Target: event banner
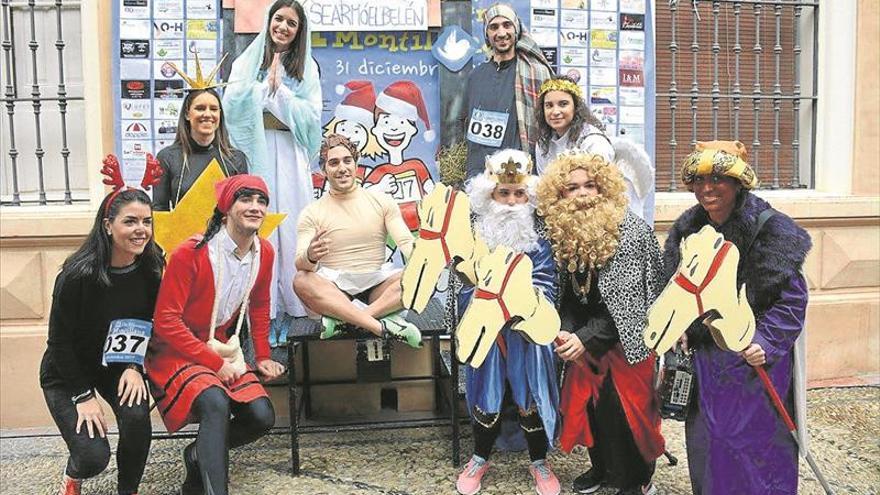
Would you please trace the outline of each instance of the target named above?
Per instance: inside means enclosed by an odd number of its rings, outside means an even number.
[[[512,0],[510,3],[557,73],[569,76],[581,86],[591,110],[605,125],[607,133],[612,136],[624,136],[645,147],[649,154],[653,156],[653,104],[654,100],[653,71],[654,64],[651,17],[651,0]],[[483,17],[487,8],[495,2],[491,0],[474,0],[473,33],[484,33]],[[480,63],[483,57],[477,56],[474,63]]]
[[[338,133],[348,136],[358,147],[362,156],[358,175],[365,187],[376,188],[392,196],[401,207],[408,225],[413,230],[417,230],[416,203],[432,189],[438,175],[435,157],[439,141],[440,129],[439,65],[432,55],[431,49],[436,34],[428,31],[374,32],[337,31],[312,34],[313,53],[321,69],[324,106],[322,121],[324,133]],[[315,197],[319,197],[326,189],[322,175],[314,174]]]
[[[350,31],[383,31],[410,30],[425,31],[428,27],[428,5],[426,0],[302,0],[303,9],[308,18],[312,32],[337,31],[344,29]]]
[[[114,66],[115,96],[117,123],[116,134],[118,138],[116,149],[126,182],[138,183],[144,171],[146,153],[156,154],[161,149],[173,143],[183,98],[184,82],[174,69],[172,64],[190,74],[195,74],[195,56],[197,52],[204,73],[210,72],[218,62],[220,25],[219,0],[119,0],[113,4],[116,10],[114,30],[115,45],[118,49],[117,62]]]

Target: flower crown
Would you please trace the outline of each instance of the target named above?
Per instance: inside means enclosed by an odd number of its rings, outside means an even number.
[[[539,92],[539,97],[550,91],[563,91],[574,95],[579,98],[583,98],[583,92],[580,86],[570,80],[558,78],[556,79],[547,79],[541,86]]]

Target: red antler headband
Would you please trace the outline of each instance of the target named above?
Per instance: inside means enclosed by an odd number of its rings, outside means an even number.
[[[103,183],[112,187],[113,191],[106,201],[104,215],[108,217],[110,207],[118,194],[125,190],[133,190],[136,188],[126,187],[118,160],[114,154],[109,154],[103,159],[101,173],[106,176]],[[146,159],[146,167],[143,178],[140,185],[145,192],[158,183],[164,172],[157,159],[151,154],[147,152]]]

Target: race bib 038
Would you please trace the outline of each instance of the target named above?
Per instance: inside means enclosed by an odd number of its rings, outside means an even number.
[[[483,110],[474,107],[468,127],[467,139],[472,142],[483,145],[497,148],[501,146],[506,130],[509,114],[506,112],[499,112]]]
[[[135,364],[143,366],[145,355],[152,330],[152,322],[136,319],[119,319],[111,321],[104,347],[103,360],[102,364],[106,366],[111,363]]]

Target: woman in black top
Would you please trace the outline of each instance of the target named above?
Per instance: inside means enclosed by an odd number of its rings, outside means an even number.
[[[97,393],[110,404],[118,422],[119,440],[117,451],[118,493],[124,495],[136,493],[144,470],[151,439],[148,396],[142,366],[135,364],[102,364],[108,330],[115,319],[134,319],[151,322],[164,261],[152,237],[152,212],[149,198],[142,190],[127,189],[112,193],[105,198],[83,245],[65,261],[55,283],[49,324],[48,343],[40,368],[40,382],[49,409],[69,449],[69,456],[60,494],[79,495],[82,480],[100,474],[109,463],[110,447],[106,437],[107,423]],[[113,350],[118,350],[117,341],[111,341]]]
[[[159,183],[153,190],[153,208],[158,211],[166,211],[173,209],[207,167],[211,160],[216,159],[225,176],[248,173],[248,159],[242,152],[231,147],[225,123],[225,119],[220,99],[214,89],[193,89],[187,93],[182,105],[174,143],[160,151],[157,156],[164,173]]]

